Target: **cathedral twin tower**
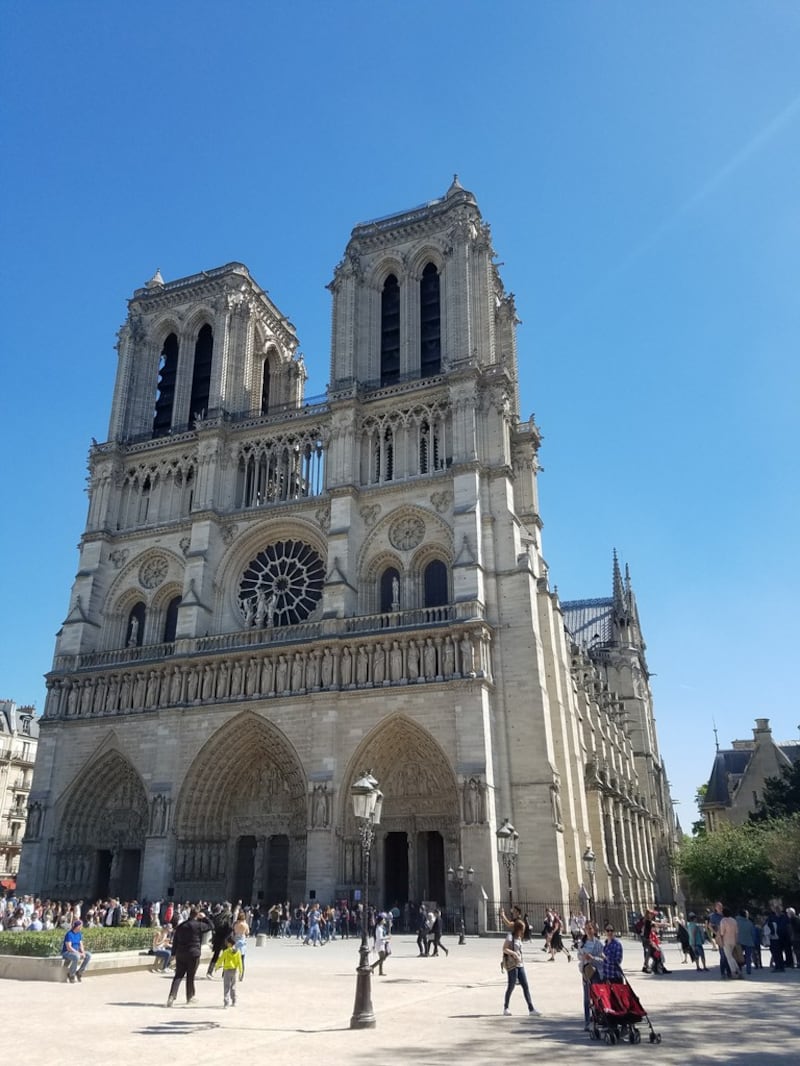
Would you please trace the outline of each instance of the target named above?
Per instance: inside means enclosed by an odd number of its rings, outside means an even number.
[[[385,796],[371,870],[373,898],[383,905],[426,899],[450,906],[447,868],[468,864],[490,900],[501,899],[505,882],[495,832],[508,817],[521,835],[514,896],[569,907],[587,893],[621,907],[671,899],[672,813],[655,731],[643,642],[632,587],[615,562],[611,597],[561,605],[548,583],[537,498],[538,427],[519,418],[515,301],[504,289],[476,199],[455,180],[442,199],[355,228],[334,277],[331,379],[324,399],[305,399],[306,373],[293,325],[238,263],[167,283],[158,274],[134,294],[119,339],[119,362],[107,441],[90,450],[90,507],[67,617],[56,641],[20,873],[20,886],[59,898],[106,895],[254,900],[352,898],[362,875],[350,787],[369,766]],[[588,885],[582,857],[588,848],[596,854],[596,883]]]

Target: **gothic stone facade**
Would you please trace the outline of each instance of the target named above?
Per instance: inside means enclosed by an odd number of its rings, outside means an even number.
[[[33,797],[42,813],[25,839],[24,883],[48,894],[259,898],[352,897],[362,873],[349,788],[368,767],[386,795],[370,873],[378,902],[428,899],[448,903],[447,867],[473,866],[489,898],[500,899],[506,884],[494,833],[507,816],[521,835],[514,894],[559,902],[577,897],[587,845],[598,855],[596,897],[641,903],[662,895],[672,825],[644,676],[633,679],[630,656],[611,678],[614,647],[585,649],[568,633],[543,560],[537,494],[538,427],[519,417],[515,306],[499,277],[488,230],[473,196],[455,181],[444,197],[410,211],[356,227],[334,275],[330,382],[324,399],[305,398],[306,373],[294,328],[240,263],[165,283],[159,274],[135,293],[119,336],[118,370],[107,442],[90,451],[90,505],[77,574],[50,674]],[[637,721],[632,727],[620,710],[629,696]]]

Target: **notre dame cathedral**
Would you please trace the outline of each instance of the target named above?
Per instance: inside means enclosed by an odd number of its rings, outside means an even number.
[[[120,336],[108,441],[91,446],[88,515],[76,577],[50,671],[19,880],[22,888],[59,898],[99,896],[261,899],[352,898],[361,883],[359,837],[349,790],[368,767],[385,796],[371,864],[372,897],[382,904],[425,899],[453,905],[448,867],[470,866],[489,900],[503,897],[508,871],[498,856],[496,831],[508,817],[519,832],[519,857],[512,871],[514,897],[566,905],[587,895],[632,908],[675,899],[669,864],[675,823],[655,729],[644,644],[630,578],[613,558],[608,598],[559,603],[544,562],[537,488],[538,426],[520,417],[515,304],[500,278],[489,233],[473,196],[455,179],[443,198],[355,227],[330,285],[333,303],[330,381],[323,397],[306,396],[306,372],[294,327],[239,262],[168,282],[158,273],[133,295]],[[583,858],[590,848],[597,858],[591,886]]]

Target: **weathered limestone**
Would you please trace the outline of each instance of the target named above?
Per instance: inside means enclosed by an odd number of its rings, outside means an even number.
[[[356,227],[334,277],[331,377],[326,399],[304,400],[305,371],[293,327],[239,263],[168,283],[158,275],[134,293],[121,337],[108,441],[90,453],[90,505],[76,580],[50,674],[34,794],[39,816],[24,851],[24,884],[57,897],[103,894],[253,899],[352,898],[361,883],[360,848],[349,788],[370,767],[386,796],[370,868],[372,890],[381,905],[424,899],[454,905],[447,868],[471,865],[490,900],[504,894],[506,871],[497,858],[495,830],[510,817],[522,840],[513,883],[515,897],[577,906],[587,846],[598,856],[594,895],[620,904],[665,900],[672,886],[658,884],[673,823],[656,743],[640,634],[616,629],[589,650],[566,625],[542,555],[536,479],[539,430],[519,414],[514,302],[499,278],[489,234],[473,196],[455,181],[445,196],[415,210]]]

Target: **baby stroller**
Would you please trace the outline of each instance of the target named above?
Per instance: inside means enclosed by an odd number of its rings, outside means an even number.
[[[608,1044],[614,1044],[626,1041],[632,1044],[641,1044],[640,1024],[645,1020],[650,1030],[649,1039],[650,1044],[661,1044],[661,1034],[655,1032],[647,1014],[630,984],[624,978],[624,983],[595,982],[589,985],[590,1009],[590,1024],[588,1032],[591,1040],[603,1040]]]

